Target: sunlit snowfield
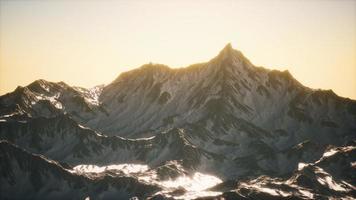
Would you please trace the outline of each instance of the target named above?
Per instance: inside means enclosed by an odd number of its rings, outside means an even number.
[[[104,166],[90,165],[77,165],[69,172],[81,174],[92,175],[97,176],[102,173],[113,172],[118,175],[136,176],[140,180],[149,183],[154,183],[165,189],[156,194],[164,194],[168,197],[172,197],[178,199],[194,199],[199,197],[216,196],[222,193],[207,190],[223,181],[214,176],[197,172],[191,176],[185,175],[172,179],[161,181],[154,170],[150,169],[149,166],[141,164],[119,164],[115,165],[108,165]],[[338,184],[326,173],[320,168],[318,168],[318,172],[324,175],[323,178],[318,178],[317,181],[324,185],[326,184],[331,188],[338,191],[347,191],[343,186]],[[291,194],[286,193],[281,190],[268,188],[257,182],[252,185],[245,185],[246,189],[250,187],[276,196],[280,195],[286,197]],[[313,194],[306,190],[299,188],[298,191],[308,198],[313,198]],[[299,163],[298,170],[300,170],[309,165],[306,163]],[[336,151],[331,150],[323,155],[328,157]],[[348,183],[344,182],[342,183],[346,184]]]
[[[121,175],[136,176],[139,180],[144,181],[148,183],[153,183],[158,185],[164,188],[164,190],[158,193],[163,193],[167,196],[170,196],[179,199],[192,199],[205,196],[216,196],[221,194],[221,192],[217,192],[209,191],[208,189],[222,182],[222,180],[214,176],[198,172],[195,173],[191,176],[185,175],[172,179],[161,181],[154,170],[151,170],[149,166],[141,164],[118,164],[116,165],[99,166],[95,165],[78,165],[73,168],[74,169],[69,171],[73,173],[92,175],[96,175],[107,172],[116,173],[117,175]],[[178,193],[176,194],[168,194],[175,191],[179,191],[184,190],[183,194]]]

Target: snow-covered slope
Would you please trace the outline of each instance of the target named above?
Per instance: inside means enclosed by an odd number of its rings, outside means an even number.
[[[102,165],[132,163],[146,164],[152,167],[158,167],[172,160],[178,160],[185,168],[191,172],[199,167],[203,161],[211,167],[216,165],[221,160],[217,155],[197,147],[188,141],[182,129],[172,129],[159,133],[155,136],[150,138],[128,139],[116,136],[107,136],[78,124],[71,118],[67,115],[60,115],[53,118],[42,118],[28,119],[28,121],[19,121],[7,119],[8,121],[4,122],[0,122],[0,137],[14,143],[31,152],[44,155],[49,158],[53,159],[72,166],[82,164],[93,164]]]
[[[136,138],[141,137],[143,131],[167,127],[175,127],[190,123],[204,122],[216,134],[236,132],[235,120],[243,120],[253,125],[257,132],[265,132],[265,137],[269,134],[278,135],[285,133],[285,140],[302,140],[312,135],[318,139],[321,132],[328,137],[322,138],[334,140],[349,134],[355,129],[355,101],[339,97],[331,91],[312,90],[303,86],[294,79],[288,71],[281,72],[254,66],[239,52],[227,45],[218,56],[208,62],[181,69],[171,69],[165,65],[148,64],[134,70],[122,74],[114,81],[103,89],[100,99],[104,109],[109,113],[104,113],[88,122],[89,126],[102,131],[107,134],[125,136]],[[310,134],[313,130],[318,133]]]
[[[356,156],[356,146],[346,146],[344,147],[330,147],[323,155],[320,160],[312,163],[299,163],[298,170],[297,168],[289,178],[261,176],[255,179],[236,181],[228,181],[216,186],[211,190],[226,191],[220,196],[226,199],[352,199],[356,198],[355,176],[356,172],[355,166]]]
[[[59,114],[68,113],[79,121],[84,121],[87,119],[95,117],[95,112],[100,112],[101,109],[98,101],[98,97],[102,91],[103,85],[88,89],[77,87],[71,87],[63,82],[56,83],[50,82],[40,79],[25,87],[17,87],[15,91],[4,95],[0,97],[0,118],[4,118],[12,116],[16,116],[20,118],[24,116],[33,117],[51,117]]]

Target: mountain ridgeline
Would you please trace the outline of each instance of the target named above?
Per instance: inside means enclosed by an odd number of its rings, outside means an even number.
[[[148,64],[121,74],[111,84],[98,86],[89,89],[70,86],[62,82],[56,83],[39,80],[0,97],[0,172],[0,199],[40,198],[49,199],[77,198],[106,199],[127,199],[135,197],[141,199],[207,199],[211,198],[238,199],[309,199],[340,198],[349,199],[356,198],[356,144],[356,101],[338,96],[330,90],[315,90],[302,85],[287,71],[278,71],[255,66],[240,52],[233,49],[229,43],[210,61],[176,69],[160,64]],[[197,187],[193,185],[204,178],[216,184]]]

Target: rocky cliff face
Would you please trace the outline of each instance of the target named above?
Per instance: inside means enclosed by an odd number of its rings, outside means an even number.
[[[277,198],[292,197],[305,198],[334,197],[354,197],[354,183],[339,171],[348,168],[348,173],[352,175],[355,168],[355,156],[342,161],[324,156],[333,149],[334,155],[347,156],[352,152],[344,149],[354,149],[356,133],[356,101],[340,97],[331,91],[315,90],[304,86],[294,79],[288,71],[277,71],[255,66],[238,51],[227,45],[218,55],[210,61],[179,69],[172,69],[164,65],[150,64],[144,65],[137,69],[123,73],[109,85],[96,87],[89,89],[69,86],[63,82],[55,83],[39,80],[25,87],[19,87],[13,92],[0,97],[0,138],[8,141],[29,152],[39,154],[56,161],[71,169],[77,165],[94,166],[103,166],[129,164],[145,164],[150,169],[137,175],[139,184],[155,183],[158,193],[148,192],[139,197],[169,198],[170,197],[187,199],[213,195],[228,198],[261,198],[265,195]],[[165,181],[185,177],[187,182],[193,181],[196,173],[213,175],[223,182],[215,191],[189,191],[181,185],[168,187]],[[297,176],[312,180],[313,184],[307,187],[299,184]],[[299,166],[303,163],[309,163],[307,176]],[[109,171],[90,178],[105,177]],[[288,188],[281,187],[288,183],[294,183]],[[113,179],[123,177],[116,173]],[[129,196],[135,194],[122,192]],[[317,189],[325,186],[329,189]],[[4,189],[5,194],[12,195]],[[13,164],[6,160],[7,165]]]

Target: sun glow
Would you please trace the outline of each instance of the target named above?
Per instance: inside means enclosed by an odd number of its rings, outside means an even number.
[[[24,86],[37,79],[41,78],[51,81],[63,81],[71,85],[87,87],[109,83],[120,73],[140,66],[148,62],[161,63],[174,67],[186,66],[194,63],[207,61],[216,55],[222,47],[231,42],[234,48],[239,49],[256,65],[282,70],[288,69],[296,79],[307,86],[314,88],[332,89],[339,95],[356,98],[356,1],[299,1],[295,0],[283,1],[270,1],[258,0],[252,1],[226,0],[190,1],[186,0],[178,1],[122,1],[0,1],[0,95],[13,90],[19,85]]]

